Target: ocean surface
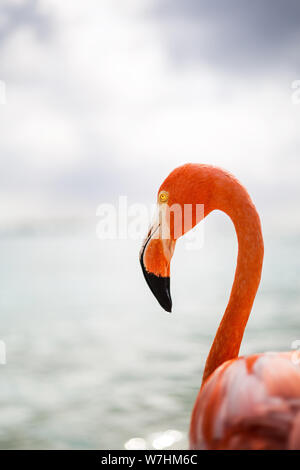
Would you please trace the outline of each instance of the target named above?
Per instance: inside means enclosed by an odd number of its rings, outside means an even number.
[[[0,232],[0,340],[6,344],[6,364],[0,365],[0,449],[69,449],[186,448],[190,414],[200,385],[204,362],[228,299],[235,269],[237,243],[231,222],[223,217],[210,217],[205,226],[203,247],[198,250],[187,250],[183,239],[178,242],[172,264],[171,287],[174,307],[171,315],[161,309],[144,282],[138,259],[141,240],[99,240],[96,235],[96,221],[71,223],[66,221],[46,226],[32,223],[14,227]],[[272,350],[290,350],[293,341],[300,339],[300,233],[270,229],[265,231],[265,259],[262,281],[241,348],[242,354]]]

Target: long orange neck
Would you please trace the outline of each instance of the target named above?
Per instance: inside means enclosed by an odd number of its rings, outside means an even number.
[[[250,314],[257,290],[260,282],[264,250],[260,220],[257,212],[247,192],[241,184],[230,175],[220,172],[215,181],[211,210],[216,209],[222,210],[230,216],[234,224],[238,240],[238,256],[235,276],[228,304],[218,329],[207,359],[203,376],[203,383],[217,367],[227,360],[233,359],[238,356],[241,343],[246,325]]]

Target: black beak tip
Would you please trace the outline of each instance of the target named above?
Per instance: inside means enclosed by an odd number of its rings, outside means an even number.
[[[141,258],[141,264],[144,276],[147,283],[150,289],[163,309],[170,313],[172,310],[172,301],[170,293],[170,277],[156,276],[155,274],[148,272],[145,268]]]
[[[172,312],[172,302],[170,294],[170,278],[168,277],[157,276],[151,273],[145,272],[145,277],[149,287],[163,309],[168,312]]]

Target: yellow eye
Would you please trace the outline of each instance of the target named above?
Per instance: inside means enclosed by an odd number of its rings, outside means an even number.
[[[164,203],[166,203],[168,200],[169,196],[167,192],[166,191],[162,191],[159,195],[159,202]]]

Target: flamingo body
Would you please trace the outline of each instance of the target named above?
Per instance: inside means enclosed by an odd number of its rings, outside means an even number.
[[[215,370],[202,387],[197,398],[192,415],[190,434],[190,448],[195,449],[208,449],[212,450],[223,449],[233,450],[240,449],[254,450],[295,449],[300,449],[300,368],[294,356],[296,352],[288,353],[268,353],[239,358],[225,362]]]

